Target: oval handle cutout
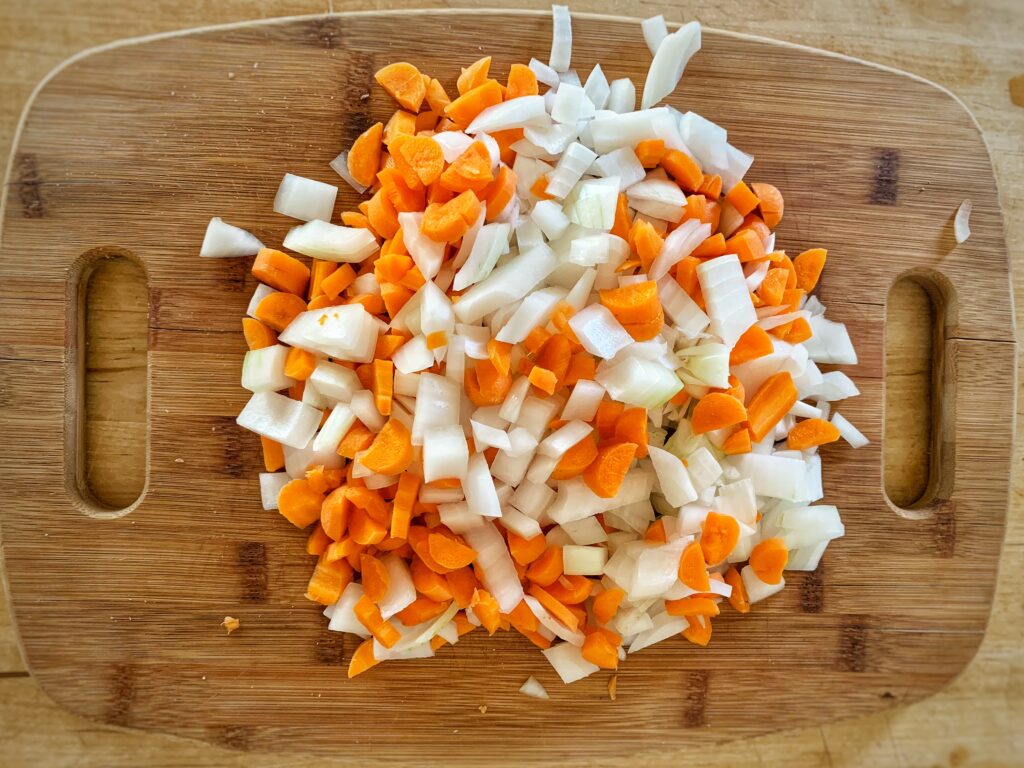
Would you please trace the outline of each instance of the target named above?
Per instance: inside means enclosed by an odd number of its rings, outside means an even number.
[[[76,263],[69,285],[74,327],[69,335],[69,418],[75,422],[67,431],[66,461],[82,511],[95,518],[117,518],[133,510],[143,498],[148,474],[148,349],[149,297],[147,276],[140,262],[125,250],[106,248],[87,252]]]
[[[928,517],[947,496],[952,476],[950,441],[944,439],[945,427],[955,421],[944,414],[943,389],[947,383],[944,357],[945,327],[954,302],[952,288],[940,274],[913,272],[900,277],[890,289],[886,303],[884,436],[883,443],[883,480],[885,493],[891,505],[902,515],[915,518]]]

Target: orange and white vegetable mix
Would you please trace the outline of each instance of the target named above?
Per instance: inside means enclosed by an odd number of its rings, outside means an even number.
[[[368,128],[330,165],[366,198],[334,221],[337,186],[287,174],[273,209],[301,221],[275,250],[218,218],[210,221],[202,256],[255,255],[252,272],[260,283],[242,323],[248,349],[241,381],[253,394],[237,421],[260,436],[266,472],[259,477],[265,506],[309,533],[306,550],[315,560],[306,597],[325,606],[330,628],[365,638],[349,662],[350,677],[386,660],[429,657],[471,631],[513,631],[540,647],[565,683],[617,665],[629,654],[676,635],[702,647],[711,640],[713,619],[724,609],[743,613],[784,586],[785,570],[814,570],[827,544],[845,533],[836,508],[822,504],[820,446],[844,438],[856,448],[867,440],[830,405],[858,392],[848,376],[816,365],[857,363],[845,326],[828,320],[813,292],[827,262],[824,248],[788,256],[774,236],[785,212],[782,192],[766,181],[743,181],[753,159],[728,143],[726,130],[697,115],[656,104],[676,88],[686,62],[700,47],[700,26],[690,23],[670,34],[658,17],[643,24],[654,57],[638,111],[633,83],[594,69],[583,84],[571,68],[571,26],[567,9],[556,7],[551,63],[506,64],[487,57],[466,65],[456,79],[400,61],[378,70],[374,80],[395,100],[395,113]],[[526,693],[547,696],[535,680]]]

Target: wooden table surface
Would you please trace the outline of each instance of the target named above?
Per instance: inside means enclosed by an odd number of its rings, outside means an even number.
[[[1016,266],[1024,263],[1024,9],[1019,0],[777,0],[761,3],[721,0],[695,8],[703,24],[829,49],[904,69],[942,84],[962,98],[981,123],[995,166],[1011,258]],[[978,655],[963,674],[940,694],[908,707],[896,707],[873,716],[722,745],[698,757],[702,766],[763,765],[814,766],[1008,766],[1024,764],[1024,604],[1017,585],[1024,574],[1024,510],[1021,475],[1018,471],[990,627]],[[298,0],[230,0],[141,4],[127,0],[0,0],[0,157],[7,159],[19,115],[34,85],[61,60],[85,48],[117,39],[195,26],[277,16],[394,7],[473,6],[487,3],[357,2]],[[282,755],[245,755],[190,741],[97,725],[62,711],[40,692],[21,661],[4,597],[0,600],[0,766],[295,766],[335,764]],[[928,403],[920,395],[928,367],[920,346],[927,303],[914,287],[905,284],[889,296],[900,308],[889,324],[890,403],[901,404],[889,425],[890,494],[905,501],[913,498],[923,479],[912,461],[902,460],[922,438],[918,426]],[[130,290],[132,276],[114,269],[91,287],[96,306],[91,366],[96,380],[128,381],[145,369],[144,354],[136,338],[121,333],[126,317],[145,315],[145,294]],[[113,497],[133,494],[125,485],[125,462],[139,459],[131,441],[143,414],[101,392],[91,400],[92,414],[105,419],[94,439],[121,447],[94,466],[93,484]],[[607,0],[574,3],[574,10],[646,16],[663,12],[671,22],[692,18],[672,4],[651,2],[627,6]],[[1024,280],[1015,275],[1014,296],[1024,296]],[[1022,432],[1018,423],[1016,446],[1020,451]]]

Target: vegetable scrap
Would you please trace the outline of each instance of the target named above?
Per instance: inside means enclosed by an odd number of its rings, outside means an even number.
[[[221,625],[226,629],[228,635],[240,628],[241,623],[239,619],[226,615]]]
[[[265,471],[259,475],[263,506],[309,534],[305,552],[316,560],[305,596],[323,606],[329,629],[361,638],[348,666],[350,678],[386,661],[431,657],[471,632],[514,631],[539,648],[565,684],[617,667],[627,656],[676,636],[704,647],[722,610],[746,613],[785,586],[785,572],[815,570],[829,543],[845,534],[837,507],[823,504],[821,447],[842,438],[856,449],[868,439],[832,405],[859,392],[847,375],[818,365],[853,365],[858,359],[845,325],[830,320],[815,293],[829,256],[821,247],[790,256],[776,240],[786,210],[781,190],[766,181],[744,181],[754,159],[730,143],[725,127],[659,103],[675,90],[702,37],[696,21],[670,31],[660,16],[644,22],[642,31],[653,57],[638,110],[635,84],[595,66],[584,80],[573,68],[569,9],[556,5],[550,61],[510,65],[484,57],[463,68],[454,83],[405,61],[387,65],[374,78],[395,103],[393,115],[372,125],[329,165],[365,199],[333,224],[337,186],[286,173],[273,210],[299,221],[277,250],[218,218],[211,220],[200,254],[205,257],[256,256],[251,270],[259,282],[242,322],[247,347],[241,385],[252,393],[237,422],[260,436]],[[520,690],[528,696],[549,697],[532,676]]]

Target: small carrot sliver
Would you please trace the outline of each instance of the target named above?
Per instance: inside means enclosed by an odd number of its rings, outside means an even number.
[[[617,669],[619,662],[617,647],[603,633],[594,631],[586,635],[581,651],[582,658],[603,669]]]
[[[333,299],[335,299],[354,282],[357,277],[354,270],[350,264],[345,263],[339,265],[337,269],[323,279],[320,286],[325,295]]]
[[[395,615],[404,626],[414,626],[440,616],[451,604],[447,601],[437,601],[425,596],[420,595],[411,603]]]
[[[670,149],[665,153],[660,162],[661,166],[674,178],[681,188],[690,193],[696,192],[703,182],[703,174],[699,166],[693,158],[680,150]]]
[[[308,380],[312,374],[317,364],[317,357],[310,352],[296,347],[292,347],[288,351],[284,368],[285,376],[302,381]]]
[[[636,155],[641,164],[648,169],[656,167],[662,160],[666,152],[665,142],[661,139],[647,139],[639,142],[634,149]]]
[[[443,86],[436,78],[432,78],[426,86],[425,97],[431,110],[438,114],[443,114],[445,109],[451,102],[451,100]]]
[[[453,570],[443,576],[455,602],[461,609],[470,605],[474,591],[481,586],[472,567],[464,566]]]
[[[354,459],[357,452],[367,450],[373,442],[375,436],[373,432],[359,421],[356,420],[342,439],[338,448],[338,454],[349,459]]]
[[[353,144],[348,154],[347,165],[349,172],[353,179],[363,186],[368,187],[372,185],[380,165],[384,124],[379,121],[371,126],[358,137]]]
[[[345,533],[351,508],[344,486],[334,490],[326,497],[321,506],[320,521],[324,530],[333,541],[340,541]]]
[[[687,616],[688,628],[683,630],[681,634],[686,639],[692,643],[703,647],[707,646],[711,639],[712,629],[711,618],[704,616]]]
[[[473,562],[477,555],[476,551],[461,541],[438,533],[431,533],[428,537],[428,544],[430,555],[434,560],[445,568],[456,569],[466,566]]]
[[[710,431],[726,428],[741,423],[747,419],[747,412],[741,401],[731,395],[719,392],[710,392],[697,403],[691,415],[691,427],[694,434],[703,434]]]
[[[699,592],[706,592],[711,588],[706,563],[704,559],[702,548],[699,542],[694,541],[688,545],[681,555],[678,570],[678,578],[686,586]]]
[[[517,177],[514,171],[508,165],[502,165],[495,179],[485,191],[486,219],[488,223],[493,222],[507,207],[516,191]]]
[[[734,517],[710,511],[705,519],[700,539],[700,544],[705,562],[710,565],[716,565],[724,561],[733,550],[738,542],[740,533],[738,521]]]
[[[783,571],[788,561],[788,550],[781,538],[768,538],[755,545],[750,554],[749,565],[760,580],[768,584],[778,584],[782,578]]]
[[[276,472],[285,466],[285,462],[283,448],[280,443],[263,436],[260,437],[265,470],[268,472]]]
[[[568,606],[580,605],[589,597],[593,590],[595,582],[585,576],[577,575],[564,575],[545,588],[548,592],[560,602]]]
[[[594,598],[592,605],[594,616],[600,624],[607,624],[614,618],[618,611],[620,605],[625,596],[625,591],[617,586],[603,591]]]
[[[791,450],[800,450],[833,442],[839,439],[840,435],[838,428],[829,421],[816,418],[811,418],[799,422],[790,429],[787,440],[787,448]]]
[[[726,438],[722,445],[722,451],[728,455],[736,455],[750,452],[752,448],[752,444],[749,431],[741,425],[736,431]]]
[[[795,257],[793,261],[796,277],[796,287],[807,292],[812,291],[817,284],[825,264],[827,256],[827,250],[820,248],[816,248],[804,252]]]
[[[741,262],[761,261],[766,255],[763,241],[758,233],[750,229],[746,229],[738,231],[726,240],[726,253],[735,253]]]
[[[461,95],[445,107],[444,114],[461,127],[465,128],[486,108],[501,103],[503,99],[500,85],[496,81],[489,80]]]
[[[797,392],[790,373],[783,371],[771,376],[765,380],[747,403],[747,420],[753,441],[760,442],[790,410],[797,400]]]
[[[720,610],[717,604],[713,599],[707,597],[692,596],[673,600],[665,600],[666,612],[674,616],[705,616],[712,617],[720,614]]]
[[[384,89],[400,106],[414,113],[418,112],[425,97],[427,89],[420,71],[413,65],[406,62],[396,62],[383,67],[375,73],[375,79]]]
[[[390,415],[393,395],[394,363],[389,360],[375,359],[373,363],[373,370],[372,389],[377,409],[382,415]]]
[[[721,233],[715,233],[706,239],[691,252],[691,256],[697,258],[713,258],[727,254],[726,239]]]
[[[635,457],[638,448],[637,444],[629,442],[612,442],[599,448],[597,456],[583,473],[583,478],[588,487],[598,496],[602,498],[611,498],[616,495]]]
[[[731,593],[728,599],[733,608],[740,613],[748,613],[750,610],[750,604],[746,589],[739,572],[734,566],[730,566],[724,576],[724,580],[732,589]]]
[[[407,537],[413,510],[421,481],[419,475],[406,472],[400,476],[397,492],[393,501],[393,507],[391,523],[391,536],[403,539]]]
[[[557,383],[557,377],[555,373],[548,369],[535,364],[530,371],[528,378],[531,384],[543,392],[548,395],[552,395],[556,389]]]
[[[360,572],[364,593],[375,603],[379,603],[389,588],[390,580],[387,568],[379,558],[363,552],[360,557]]]
[[[770,268],[756,292],[766,306],[778,306],[781,304],[786,282],[788,278],[788,270],[781,268]]]
[[[512,99],[524,96],[537,95],[539,91],[536,75],[528,66],[517,63],[510,66],[506,89],[506,99]]]
[[[383,619],[380,611],[370,598],[364,594],[354,606],[353,611],[358,621],[386,648],[392,648],[401,638],[400,632],[388,621]]]

